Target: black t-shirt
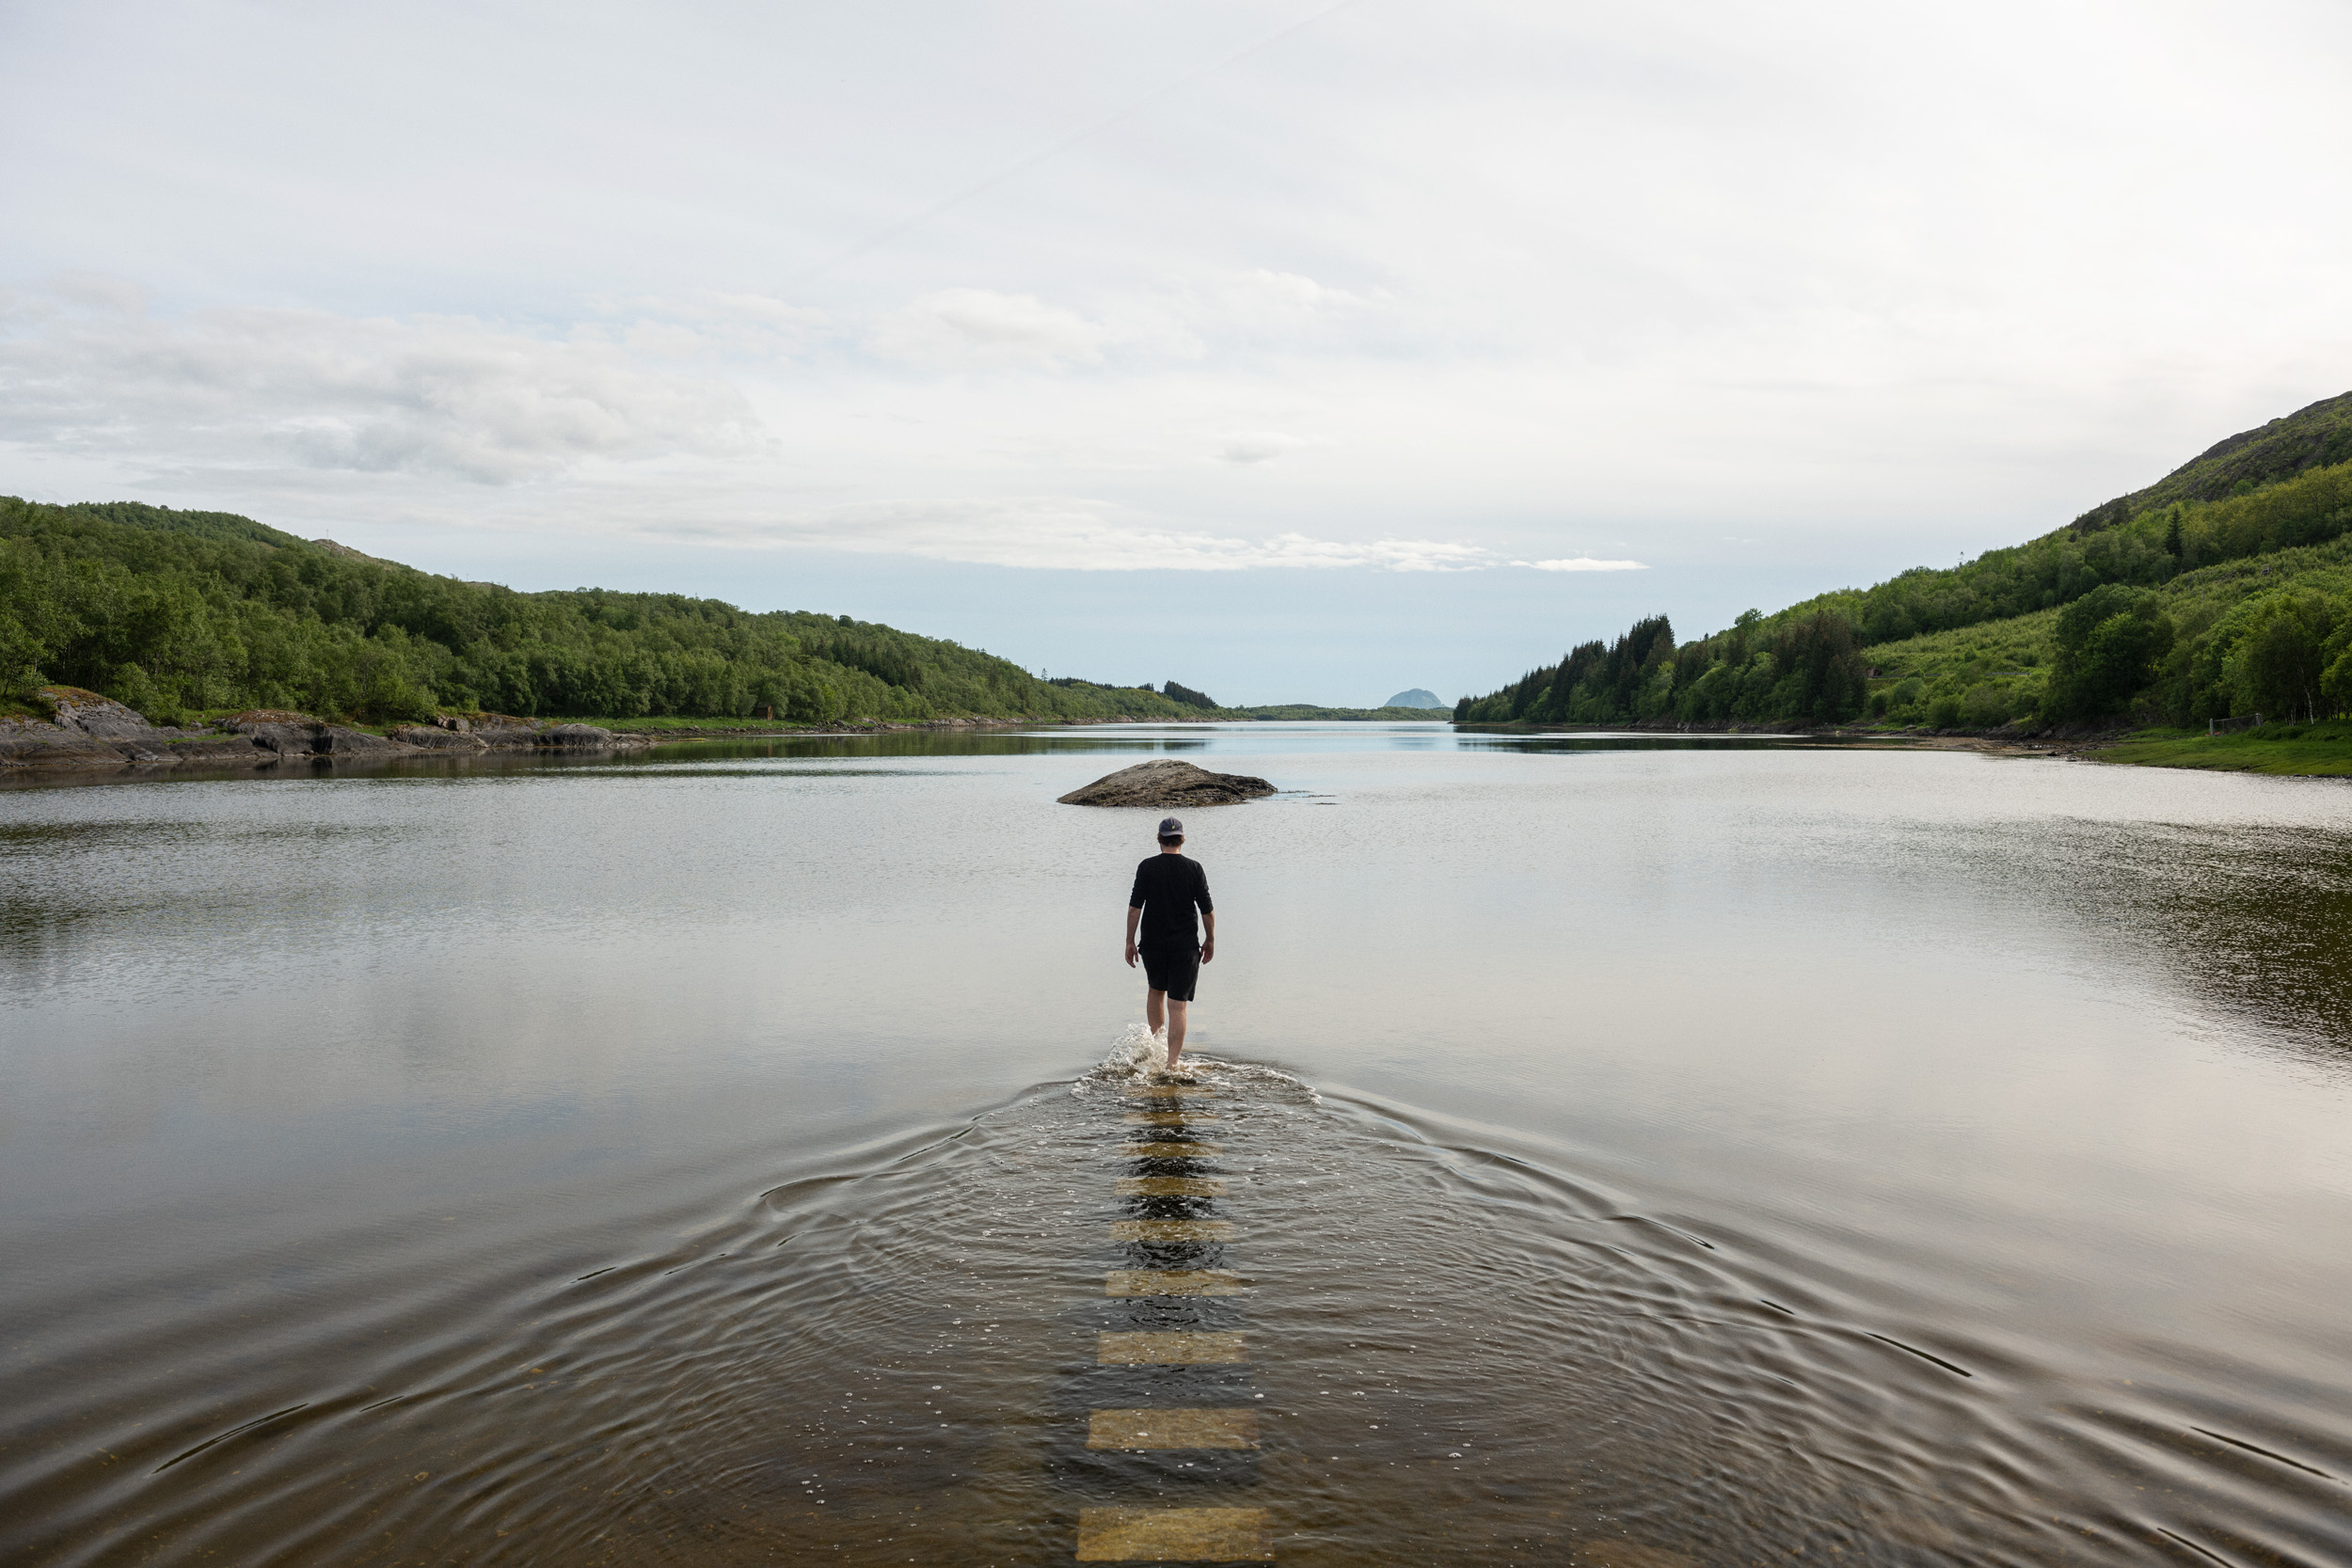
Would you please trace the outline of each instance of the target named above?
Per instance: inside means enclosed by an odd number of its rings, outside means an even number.
[[[1138,946],[1154,948],[1197,945],[1199,938],[1194,912],[1195,905],[1203,914],[1214,911],[1203,867],[1182,854],[1157,853],[1138,865],[1128,907],[1143,911],[1138,930]]]

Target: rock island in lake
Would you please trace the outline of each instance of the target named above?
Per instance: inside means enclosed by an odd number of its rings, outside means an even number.
[[[1232,804],[1278,792],[1263,778],[1212,772],[1186,762],[1160,758],[1116,771],[1058,798],[1058,803],[1115,807],[1172,808]]]

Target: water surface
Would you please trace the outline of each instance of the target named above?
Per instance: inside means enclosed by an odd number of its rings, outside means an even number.
[[[636,758],[0,792],[0,1559],[34,1563],[1069,1562],[1084,1509],[1129,1503],[1264,1508],[1283,1562],[2329,1563],[2352,1560],[2352,1155],[2348,1155],[2352,797],[2340,784],[1766,742],[1456,737],[1441,726],[1247,726],[877,737],[678,748]],[[1125,1155],[1139,978],[1119,962],[1120,907],[1154,815],[1057,807],[1057,794],[1154,753],[1268,777],[1290,793],[1192,821],[1221,913],[1194,1027],[1216,1120],[1165,1134],[1222,1144],[1198,1160]],[[1089,1410],[1181,1404],[1258,1411],[1258,1449],[1132,1454],[1086,1449]],[[1246,1334],[1246,1367],[1099,1367],[1098,1334],[1168,1326]],[[1251,1282],[1232,1298],[1106,1298],[1107,1271],[1230,1270]],[[1232,1237],[1174,1245],[1115,1240],[1117,1222],[1223,1219]],[[1216,1176],[1218,1197],[1120,1197],[1120,1178]]]

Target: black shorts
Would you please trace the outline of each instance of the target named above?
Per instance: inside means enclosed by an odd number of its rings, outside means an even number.
[[[1165,991],[1169,1000],[1188,1003],[1193,1000],[1200,965],[1200,949],[1197,944],[1158,948],[1147,947],[1139,950],[1151,990]]]

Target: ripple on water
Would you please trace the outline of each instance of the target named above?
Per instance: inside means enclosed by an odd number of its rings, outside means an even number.
[[[1567,1561],[1640,1568],[1760,1562],[2144,1562],[2185,1548],[2247,1562],[2343,1560],[2352,1547],[2324,1433],[2136,1389],[2088,1400],[1989,1325],[1877,1322],[1825,1255],[1642,1206],[1573,1172],[1447,1137],[1409,1108],[1325,1096],[1285,1072],[1239,1061],[1189,1062],[1207,1096],[1170,1103],[1127,1093],[1157,1058],[1136,1030],[1079,1081],[1034,1089],[946,1136],[873,1148],[670,1228],[683,1240],[557,1281],[422,1283],[344,1307],[354,1379],[164,1449],[123,1426],[105,1483],[61,1461],[10,1532],[24,1560],[127,1563],[161,1537],[178,1560],[358,1561],[388,1541],[405,1555],[489,1562],[1066,1562],[1085,1507],[1263,1508],[1279,1560],[1297,1563]],[[1180,1405],[1216,1410],[1221,1448],[1152,1450],[1149,1417],[1089,1418]],[[1203,1298],[1105,1296],[1118,1270],[1236,1276],[1244,1288]],[[1114,1196],[1119,1178],[1215,1171],[1224,1194]],[[1216,1352],[1198,1365],[1155,1361],[1136,1334],[1188,1333]],[[442,1326],[421,1339],[389,1326],[426,1319]],[[1129,1154],[1145,1117],[1153,1152]]]

